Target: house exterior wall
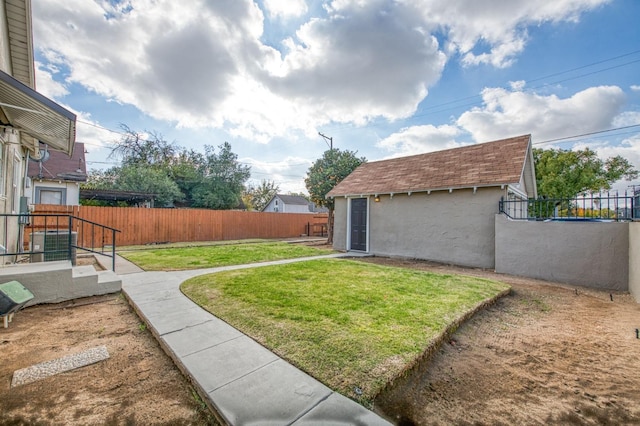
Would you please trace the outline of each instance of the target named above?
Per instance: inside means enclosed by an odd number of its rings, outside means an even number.
[[[369,201],[369,253],[376,255],[409,257],[467,266],[486,268],[494,268],[494,217],[498,210],[500,197],[504,196],[506,190],[495,188],[478,188],[475,194],[472,189],[454,190],[451,194],[447,191],[438,191],[430,193],[398,194],[392,198],[388,195],[380,195],[380,202]],[[348,206],[347,199],[337,197],[335,205],[334,248],[345,251],[348,243]]]
[[[634,297],[637,302],[640,303],[640,222],[629,223],[629,256],[628,260],[629,264],[629,291]]]
[[[30,189],[26,193],[28,200],[28,204],[43,204],[42,200],[38,200],[37,194],[39,190],[45,189],[60,190],[64,193],[64,202],[60,205],[79,206],[79,199],[80,187],[77,182],[66,182],[42,181],[32,180]]]
[[[629,222],[607,223],[581,222],[577,223],[557,222],[539,222],[510,220],[506,216],[498,214],[495,218],[495,244],[496,272],[529,277],[595,288],[619,291],[628,291],[630,275],[629,266],[630,261],[629,250],[630,243],[629,230]]]
[[[286,204],[279,198],[275,196],[263,210],[265,212],[293,213],[311,213],[308,205],[290,204]]]
[[[7,22],[6,11],[4,5],[0,5],[0,69],[6,73],[11,74],[10,54],[9,47]]]
[[[334,212],[333,235],[333,245],[334,249],[343,251],[346,250],[347,236],[347,213],[348,199],[342,197],[334,198]]]

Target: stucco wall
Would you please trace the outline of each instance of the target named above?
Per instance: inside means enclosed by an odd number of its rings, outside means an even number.
[[[369,208],[369,253],[382,256],[395,256],[417,258],[474,267],[494,268],[494,216],[498,211],[499,198],[506,193],[498,188],[481,188],[474,194],[472,189],[426,193],[404,194],[380,196],[380,202],[375,202],[370,197]],[[334,248],[345,249],[348,243],[348,233],[347,200],[339,197],[336,201],[336,211],[334,231]]]
[[[634,222],[629,224],[629,291],[634,297],[636,301],[640,303],[640,222]]]
[[[346,250],[347,228],[347,199],[341,197],[334,200],[334,216],[333,239],[333,247],[337,250]]]
[[[32,180],[31,189],[25,192],[25,194],[28,198],[28,204],[39,204],[36,201],[36,188],[45,188],[66,189],[66,201],[65,205],[79,205],[79,197],[80,187],[78,183],[72,182],[61,182],[61,183],[50,181],[42,181]]]
[[[621,291],[627,291],[629,280],[629,223],[559,222],[539,222],[510,220],[503,215],[495,215],[495,240],[496,272],[510,274],[578,285],[587,287]]]
[[[494,216],[498,211],[500,198],[505,192],[497,188],[481,188],[474,194],[471,189],[425,193],[395,195],[392,199],[388,196],[381,196],[380,202],[370,202],[370,252],[377,255],[410,257],[460,265],[485,268],[494,268]]]

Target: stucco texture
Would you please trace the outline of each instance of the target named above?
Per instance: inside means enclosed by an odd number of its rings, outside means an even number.
[[[629,224],[629,291],[634,297],[636,301],[640,303],[640,222],[634,222]]]
[[[621,222],[602,223],[590,222],[538,222],[510,220],[501,214],[495,216],[496,241],[496,272],[542,279],[594,288],[618,291],[627,291],[629,279],[629,223]]]
[[[494,268],[494,217],[498,210],[500,197],[506,192],[498,188],[480,188],[475,192],[471,189],[432,192],[431,194],[424,192],[412,194],[382,195],[379,202],[375,202],[373,197],[369,197],[369,241],[368,252],[375,255],[408,257],[473,267]],[[339,249],[349,249],[348,231],[349,227],[347,199],[336,199],[336,217],[334,231],[334,248]]]

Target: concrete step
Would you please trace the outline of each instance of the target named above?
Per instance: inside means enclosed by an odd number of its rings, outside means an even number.
[[[120,291],[122,286],[122,281],[120,277],[114,272],[110,270],[103,271],[98,271],[98,284],[103,292],[102,294],[112,293]]]
[[[0,282],[5,282],[14,280],[19,282],[34,294],[34,298],[24,305],[27,306],[44,303],[56,303],[71,299],[67,293],[68,288],[72,285],[72,266],[70,261],[54,261],[52,262],[46,262],[27,264],[8,265],[0,268]]]
[[[73,267],[72,273],[72,277],[74,284],[79,286],[88,285],[94,285],[98,283],[98,274],[96,270],[93,266],[89,265],[82,266],[77,266]]]

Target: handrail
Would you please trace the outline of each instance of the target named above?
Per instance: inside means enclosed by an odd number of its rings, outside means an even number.
[[[0,214],[0,220],[3,220],[4,230],[3,250],[0,254],[4,258],[14,256],[14,263],[26,261],[71,260],[75,265],[75,255],[78,250],[99,254],[112,258],[112,270],[115,270],[116,233],[122,232],[115,228],[75,216],[67,214],[53,214],[49,213],[35,214]],[[17,245],[14,250],[9,249],[8,244],[10,234],[17,237]],[[105,252],[106,246],[110,246],[110,255]],[[95,241],[98,236],[99,242]],[[66,244],[62,244],[63,239]]]

